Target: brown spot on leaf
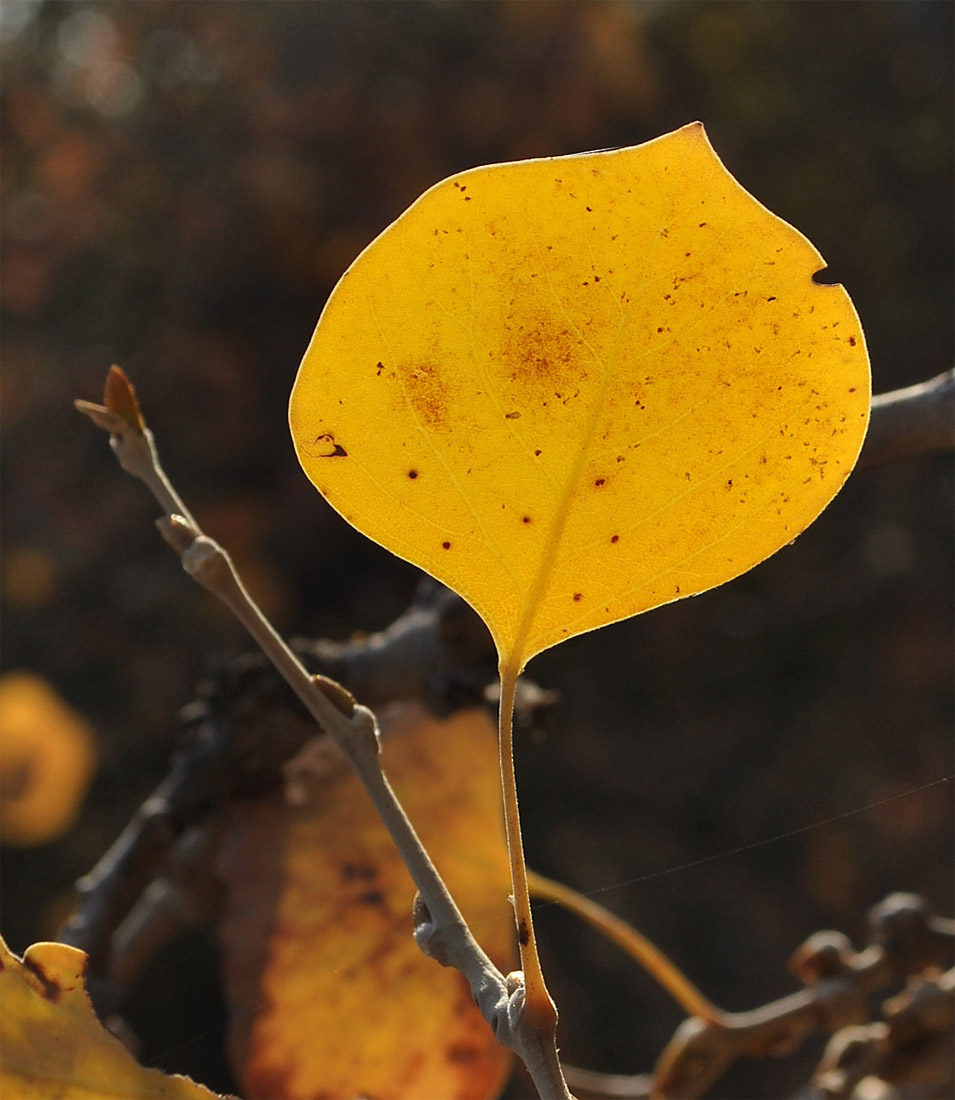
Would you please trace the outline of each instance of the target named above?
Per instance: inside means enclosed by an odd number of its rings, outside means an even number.
[[[472,1063],[478,1060],[483,1056],[481,1051],[473,1046],[459,1043],[450,1045],[445,1052],[450,1063],[463,1064]]]
[[[617,534],[612,535],[610,541],[613,545],[619,541],[619,535]]]
[[[525,921],[521,918],[518,931],[518,938],[519,942],[522,946],[526,946],[529,942],[530,937],[528,927]]]
[[[452,547],[450,541],[445,541],[443,542],[442,543],[442,548],[446,550],[448,550]]]
[[[418,471],[414,469],[408,471],[408,478],[412,480],[416,479],[418,476]]]
[[[62,985],[49,977],[38,963],[28,955],[23,961],[23,965],[33,973],[42,986],[42,996],[52,1003],[58,1003],[63,993]]]
[[[586,353],[579,338],[561,317],[541,313],[527,317],[517,316],[505,326],[499,361],[505,392],[511,383],[519,393],[535,403],[546,400],[556,391],[564,391],[587,377],[584,367]]]
[[[573,594],[573,598],[574,602],[579,602],[582,598],[582,593],[578,592]]]
[[[399,399],[403,402],[405,396],[424,426],[432,430],[445,430],[449,429],[448,412],[452,403],[438,364],[424,360],[416,362],[399,364],[395,368],[402,380],[404,393]]]
[[[602,487],[606,482],[606,478],[596,478],[593,485],[597,488]]]

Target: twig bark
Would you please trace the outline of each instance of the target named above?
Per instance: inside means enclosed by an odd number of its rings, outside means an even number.
[[[110,443],[122,467],[147,485],[165,513],[156,523],[167,542],[179,553],[184,569],[228,607],[243,624],[355,771],[400,853],[417,887],[420,899],[415,908],[415,938],[420,949],[444,965],[452,965],[467,978],[475,1000],[499,1042],[513,1050],[523,1060],[542,1098],[568,1099],[570,1095],[560,1070],[555,1045],[542,1042],[537,1026],[526,1027],[523,1009],[523,977],[516,973],[505,978],[478,945],[396,797],[380,766],[377,724],[373,713],[332,680],[310,675],[295,654],[273,628],[244,587],[227,552],[202,532],[163,472],[153,438],[145,424],[133,389],[119,368],[112,367],[108,376],[104,406],[77,400],[76,407],[110,433]]]
[[[172,918],[194,912],[196,886],[205,897],[212,878],[206,870],[184,876],[182,867],[195,865],[195,835],[215,830],[218,814],[236,800],[261,796],[294,782],[294,775],[319,752],[325,768],[331,751],[343,767],[347,765],[260,650],[222,662],[199,688],[198,697],[179,713],[185,728],[182,743],[163,782],[149,795],[109,850],[77,883],[77,906],[56,937],[88,953],[88,986],[96,1010],[104,1017],[120,1011],[130,984],[154,946],[172,937],[184,922]],[[484,624],[463,599],[429,579],[422,580],[411,607],[384,631],[343,642],[297,639],[291,644],[308,669],[331,677],[375,706],[413,698],[438,715],[492,703],[497,686],[496,653]],[[517,719],[534,727],[556,698],[523,678],[519,683]],[[163,893],[150,889],[157,879],[167,885]],[[174,893],[179,902],[167,905]]]
[[[744,1013],[726,1013],[720,1022],[691,1018],[682,1023],[656,1064],[652,1095],[669,1100],[691,1100],[702,1095],[738,1056],[757,1057],[790,1053],[810,1034],[821,1029],[832,1033],[868,1020],[868,996],[929,967],[949,964],[955,937],[955,922],[931,914],[925,901],[914,894],[893,894],[870,911],[870,944],[856,953],[845,934],[825,931],[812,936],[795,953],[789,966],[807,984],[805,989],[782,999]]]
[[[919,455],[955,450],[955,368],[920,384],[874,396],[872,400],[870,424],[859,462],[861,469]]]
[[[955,1028],[955,968],[940,975],[928,974],[911,979],[906,988],[883,1006],[883,1019],[860,1026],[844,1028],[831,1039],[808,1087],[796,1095],[795,1100],[844,1100],[864,1096],[884,1100],[911,1094],[911,1085],[916,1085],[920,1096],[941,1098],[955,1094],[952,1060],[952,1039]]]
[[[789,966],[807,986],[796,993],[747,1012],[731,1013],[716,1009],[707,1020],[693,1015],[682,1023],[660,1057],[652,1075],[607,1075],[565,1066],[570,1084],[588,1095],[629,1100],[696,1100],[740,1057],[782,1056],[794,1052],[810,1034],[823,1029],[835,1037],[802,1100],[857,1096],[852,1089],[863,1076],[877,1072],[887,1081],[902,1082],[927,1073],[935,1082],[952,1075],[951,1030],[954,977],[951,971],[938,977],[938,967],[950,964],[955,938],[955,921],[933,915],[919,895],[893,894],[869,911],[870,943],[857,953],[845,935],[831,930],[814,934],[795,953]],[[907,988],[885,1006],[886,1022],[868,1023],[870,994],[907,982]]]

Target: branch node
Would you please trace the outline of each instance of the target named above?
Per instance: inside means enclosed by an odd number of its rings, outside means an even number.
[[[422,954],[437,961],[442,965],[448,965],[444,959],[439,957],[435,950],[436,946],[434,940],[435,926],[429,910],[420,893],[416,893],[413,902],[412,910],[413,922],[413,935],[415,942]]]
[[[119,423],[111,431],[109,444],[124,471],[149,484],[154,477],[158,462],[154,439],[152,433],[149,429],[138,430],[132,426],[119,414],[111,413]]]
[[[848,969],[855,954],[850,941],[844,933],[833,931],[822,931],[812,935],[798,948],[791,958],[788,965],[790,971],[806,985],[814,985],[825,979],[843,973]]]
[[[314,674],[311,678],[313,685],[319,689],[345,718],[353,719],[358,702],[349,690],[335,680],[320,674]]]
[[[164,540],[177,554],[182,555],[192,544],[198,536],[198,531],[186,518],[178,514],[174,514],[167,516],[162,516],[155,521],[156,526]]]
[[[511,1030],[516,1032],[524,1009],[525,1001],[525,984],[523,971],[511,971],[506,977],[506,988],[508,996],[507,1009],[508,1024]]]
[[[377,758],[381,749],[378,724],[374,714],[370,709],[360,704],[355,704],[351,716],[347,716],[342,726],[347,742],[346,748],[353,760],[361,759],[375,761],[377,766]]]
[[[226,586],[231,576],[230,560],[226,552],[216,541],[203,534],[196,534],[181,553],[182,566],[188,574],[199,583],[218,594],[224,594],[227,590]]]

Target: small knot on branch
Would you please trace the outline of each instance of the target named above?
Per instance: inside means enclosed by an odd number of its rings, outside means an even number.
[[[448,965],[435,954],[435,928],[430,911],[420,893],[416,893],[413,902],[412,910],[413,922],[413,937],[420,951],[427,957],[433,958],[443,965]]]
[[[335,680],[320,674],[316,674],[311,677],[312,682],[343,716],[350,719],[354,717],[357,700],[346,688]]]
[[[519,1022],[524,1009],[525,1001],[525,986],[524,975],[522,971],[512,971],[506,977],[506,990],[508,995],[507,1014],[509,1027],[513,1031],[517,1031]]]
[[[232,578],[231,562],[225,550],[214,540],[203,534],[197,534],[182,551],[181,556],[183,567],[187,573],[205,587],[220,595],[228,592]]]
[[[195,541],[199,533],[192,523],[183,516],[178,514],[161,517],[155,521],[156,526],[165,541],[177,554],[182,555]]]
[[[890,895],[869,910],[868,917],[871,941],[883,949],[901,973],[910,973],[937,962],[941,951],[949,954],[952,944],[952,923],[934,916],[925,898],[913,893],[899,892]]]
[[[844,973],[848,969],[855,954],[850,940],[845,934],[835,931],[821,931],[811,936],[795,951],[788,964],[789,970],[806,985],[814,985],[825,979]]]

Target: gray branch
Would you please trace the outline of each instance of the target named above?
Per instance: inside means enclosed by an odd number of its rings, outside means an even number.
[[[874,396],[872,400],[869,430],[859,460],[860,467],[869,467],[920,455],[955,450],[955,368],[920,384]]]
[[[132,387],[118,368],[113,367],[107,383],[105,407],[78,400],[75,406],[110,434],[110,443],[123,469],[146,483],[165,513],[156,523],[167,542],[180,556],[185,571],[218,598],[236,615],[355,771],[408,868],[421,899],[415,908],[415,940],[423,953],[459,970],[468,981],[475,1001],[499,1042],[515,1052],[524,1062],[542,1099],[571,1100],[553,1042],[543,1044],[538,1030],[523,1009],[523,977],[518,973],[504,977],[477,943],[380,767],[377,721],[372,711],[356,702],[344,688],[323,676],[310,676],[300,659],[277,633],[245,588],[226,550],[202,532],[163,473],[154,439],[141,416]]]

